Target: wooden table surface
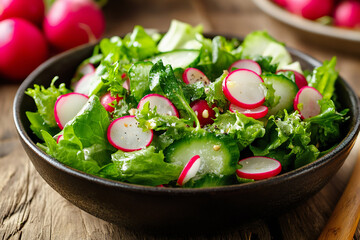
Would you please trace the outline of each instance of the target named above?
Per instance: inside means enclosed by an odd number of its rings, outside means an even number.
[[[184,239],[261,239],[315,239],[319,235],[342,193],[350,176],[353,165],[357,157],[359,141],[341,169],[333,179],[317,194],[294,209],[282,215],[268,219],[260,219],[241,226],[230,232],[221,232],[217,234],[208,234],[169,236],[154,236],[132,231],[96,218],[74,206],[49,187],[36,171],[23,150],[18,139],[12,119],[12,104],[18,85],[2,84],[0,88],[0,217],[0,239]],[[171,19],[178,19],[194,25],[202,23],[206,32],[212,32],[242,36],[254,30],[266,30],[277,39],[286,42],[288,46],[301,50],[322,61],[330,58],[335,55],[338,59],[337,69],[355,90],[360,94],[360,76],[359,72],[360,62],[360,56],[313,44],[306,36],[297,34],[294,30],[272,19],[263,13],[249,0],[154,0],[150,1],[142,0],[110,0],[104,9],[107,20],[106,36],[120,35],[131,31],[134,25],[141,25],[147,28],[155,28],[163,31],[167,30]],[[359,225],[353,238],[360,239],[360,230]]]

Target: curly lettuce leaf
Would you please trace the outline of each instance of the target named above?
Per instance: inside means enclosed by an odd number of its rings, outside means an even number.
[[[316,160],[320,152],[315,146],[311,144],[311,134],[308,130],[309,123],[302,121],[299,115],[296,111],[289,115],[286,110],[281,118],[272,116],[270,117],[266,126],[266,132],[263,138],[258,139],[250,145],[250,149],[255,156],[265,156],[277,159],[281,164],[284,171],[295,169]]]
[[[249,117],[237,112],[234,113],[229,111],[223,114],[218,114],[217,118],[215,119],[213,124],[206,128],[208,131],[213,132],[218,135],[227,135],[236,141],[238,145],[240,150],[241,150],[250,145],[255,139],[263,137],[265,133],[264,123],[253,118]]]
[[[57,99],[60,95],[66,94],[70,92],[70,90],[66,88],[65,84],[61,83],[58,88],[54,85],[58,77],[55,77],[48,88],[35,84],[33,88],[28,88],[25,93],[34,99],[37,108],[37,112],[25,112],[31,124],[30,127],[36,136],[43,140],[41,130],[44,130],[48,132],[52,135],[54,135],[60,130],[56,122],[54,114],[54,109],[55,103]]]
[[[201,82],[195,82],[197,83],[187,84],[183,84],[183,86],[182,86],[185,98],[190,102],[192,102],[194,101],[202,98],[205,97],[205,87],[203,83]]]
[[[193,120],[198,128],[200,128],[200,124],[198,119],[196,115],[190,106],[185,96],[182,88],[180,83],[175,76],[172,68],[170,65],[164,66],[160,59],[150,70],[149,78],[151,83],[150,85],[155,89],[161,88],[163,93],[174,105],[180,113],[181,116],[185,118],[189,118]]]
[[[201,131],[201,129],[196,129],[190,126],[194,123],[192,121],[181,118],[174,116],[158,114],[155,109],[157,108],[151,109],[149,103],[145,103],[142,110],[136,113],[136,118],[139,123],[139,127],[141,127],[145,130],[146,129],[151,129],[157,132],[162,132],[159,136],[154,139],[152,144],[156,146],[157,149],[162,150],[169,146],[173,142],[187,135],[190,135],[198,131]]]
[[[345,117],[349,109],[345,109],[340,112],[337,112],[335,106],[334,102],[332,100],[323,98],[323,99],[319,101],[321,114],[304,120],[309,123],[310,123],[310,127],[312,142],[317,145],[321,148],[328,147],[338,142],[341,135],[340,128],[341,124],[346,121],[350,117]]]
[[[228,109],[229,105],[229,102],[225,96],[222,89],[222,84],[228,73],[227,71],[224,71],[222,75],[209,85],[205,90],[206,97],[205,100],[209,103],[207,104],[211,105],[215,104],[219,109],[223,110]]]
[[[106,177],[113,179],[127,182],[137,184],[153,186],[157,186],[163,184],[167,184],[171,181],[176,180],[179,176],[182,170],[182,166],[172,164],[164,162],[164,154],[161,152],[156,152],[154,146],[149,147],[138,151],[130,152],[124,152],[120,150],[111,155],[112,163],[106,166],[100,171],[99,176]]]

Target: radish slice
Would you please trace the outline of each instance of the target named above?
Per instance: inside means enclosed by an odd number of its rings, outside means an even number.
[[[317,115],[320,114],[320,106],[318,102],[318,101],[322,99],[322,96],[320,92],[314,88],[313,87],[305,86],[299,90],[294,100],[294,109],[299,111],[300,114],[302,119],[304,119],[312,117]]]
[[[243,159],[238,162],[242,167],[241,169],[237,169],[236,172],[238,177],[242,178],[258,180],[269,178],[275,176],[280,173],[282,168],[280,162],[276,160],[271,158],[258,156],[253,156],[255,157],[250,157]]]
[[[230,66],[228,70],[230,72],[231,72],[237,69],[246,69],[251,70],[258,74],[259,75],[261,75],[262,71],[262,70],[259,64],[255,61],[248,59],[243,59],[236,61],[232,64]]]
[[[114,97],[110,95],[112,94],[109,91],[100,98],[100,101],[102,105],[108,112],[112,112],[116,109],[111,105],[115,100],[117,104],[118,102],[123,98],[118,96]]]
[[[93,82],[93,77],[95,76],[95,72],[93,72],[88,74],[87,74],[82,77],[81,78],[75,85],[74,90],[74,92],[84,94],[88,96],[91,85],[92,80]]]
[[[180,175],[177,181],[177,184],[181,186],[183,185],[196,175],[200,167],[201,160],[199,155],[194,155],[185,166]]]
[[[93,73],[95,72],[95,68],[94,65],[90,64],[92,63],[87,63],[87,64],[80,66],[78,70],[78,74],[81,74],[83,76],[88,74]]]
[[[124,88],[128,91],[130,91],[130,79],[128,78],[123,82],[122,87]]]
[[[299,89],[300,89],[305,86],[308,86],[308,83],[304,75],[296,71],[292,70],[280,69],[282,70],[278,70],[276,73],[282,72],[286,72],[290,71],[294,73],[295,78],[295,82]]]
[[[109,126],[107,132],[107,136],[109,143],[116,148],[126,152],[136,151],[149,146],[152,141],[153,137],[153,130],[142,131],[144,130],[142,128],[138,127],[138,123],[134,116],[124,116],[113,121]]]
[[[73,119],[86,103],[88,100],[88,96],[78,93],[70,93],[63,95],[59,96],[59,97],[55,103],[54,112],[55,120],[60,128],[62,130],[66,123]]]
[[[259,75],[252,71],[247,69],[239,69],[232,72],[227,76],[223,82],[223,92],[227,99],[232,103],[238,106],[249,109],[255,108],[261,106],[265,101],[265,96],[264,91],[262,87],[263,80]]]
[[[201,71],[195,68],[187,68],[183,73],[182,77],[185,84],[192,84],[198,82],[203,82],[205,86],[209,85],[210,83],[210,81],[205,74]]]
[[[145,96],[140,100],[140,101],[137,108],[141,111],[146,102],[150,102],[150,108],[153,109],[156,107],[157,114],[175,116],[179,117],[179,114],[177,110],[170,100],[163,96],[158,94],[149,94]]]
[[[58,135],[57,139],[56,140],[57,144],[58,143],[62,140],[64,139],[63,135]]]
[[[253,117],[251,118],[258,119],[264,117],[268,113],[268,109],[265,105],[264,107],[263,105],[253,109],[247,109],[237,106],[236,105],[231,103],[229,107],[229,110],[232,112],[236,112],[236,111],[243,114],[248,117]]]

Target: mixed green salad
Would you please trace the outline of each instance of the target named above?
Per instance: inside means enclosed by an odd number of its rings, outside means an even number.
[[[217,36],[211,39],[203,35],[201,26],[194,27],[173,19],[167,34],[146,31],[142,26],[135,26],[134,30],[123,38],[117,37],[103,39],[94,49],[92,56],[82,62],[69,85],[60,82],[70,80],[54,78],[48,88],[36,85],[25,93],[33,98],[37,107],[37,112],[26,112],[33,132],[39,139],[38,147],[62,163],[86,173],[123,182],[151,186],[199,188],[236,184],[263,179],[250,174],[238,174],[245,167],[243,159],[251,159],[255,156],[274,160],[279,163],[276,174],[290,171],[314,161],[332,149],[339,141],[341,124],[347,120],[347,109],[342,109],[334,91],[338,74],[335,69],[336,57],[311,71],[303,70],[299,62],[294,62],[284,44],[274,39],[266,31],[256,31],[248,34],[243,41]],[[273,170],[265,170],[259,172],[263,178],[274,176],[262,174]],[[250,168],[265,168],[253,164]],[[310,103],[313,95],[317,97]]]

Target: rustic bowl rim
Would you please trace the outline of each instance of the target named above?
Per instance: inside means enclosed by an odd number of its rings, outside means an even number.
[[[54,158],[42,151],[33,141],[27,133],[23,124],[20,119],[20,107],[25,95],[25,90],[33,85],[33,81],[35,80],[37,75],[60,59],[68,57],[86,48],[92,48],[97,44],[87,44],[67,51],[57,55],[49,59],[42,64],[27,77],[20,86],[17,91],[14,99],[13,110],[13,115],[15,126],[19,136],[28,147],[45,161],[49,164],[61,171],[73,176],[79,178],[102,185],[106,185],[108,187],[125,189],[129,191],[144,192],[156,194],[198,194],[212,192],[227,192],[238,191],[256,188],[264,188],[278,184],[285,181],[289,181],[292,179],[323,166],[335,159],[336,156],[342,153],[345,148],[354,141],[359,131],[360,119],[359,99],[348,83],[341,76],[337,77],[339,82],[340,80],[349,94],[349,98],[352,105],[348,107],[354,112],[354,122],[349,131],[339,144],[331,151],[313,162],[302,167],[265,180],[257,181],[249,183],[237,184],[216,187],[194,188],[164,188],[140,185],[122,182],[104,178],[89,174],[70,167],[58,161]],[[300,51],[287,47],[291,54],[296,55],[315,67],[321,64],[318,60]],[[240,36],[235,38],[241,39]]]

